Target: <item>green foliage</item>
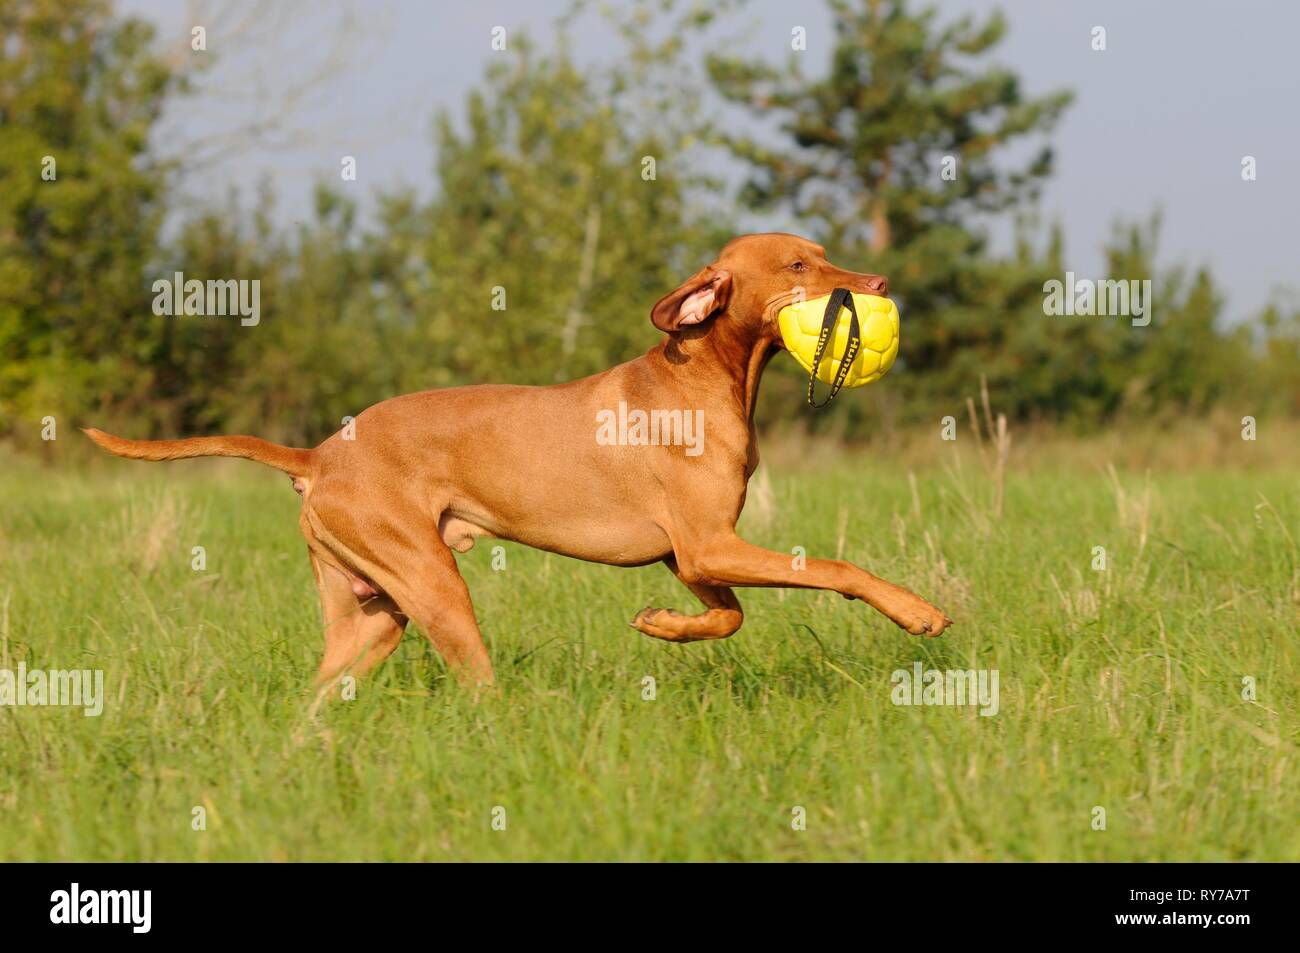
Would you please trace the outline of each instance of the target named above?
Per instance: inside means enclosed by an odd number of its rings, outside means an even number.
[[[1257,324],[1263,356],[1255,370],[1260,386],[1268,389],[1274,399],[1274,405],[1292,416],[1300,416],[1300,307],[1293,304],[1287,309],[1275,302],[1267,308]]]
[[[44,415],[147,435],[233,431],[312,443],[372,402],[409,390],[482,382],[550,383],[592,373],[641,353],[657,339],[646,318],[650,305],[711,257],[737,231],[736,201],[825,242],[837,263],[889,275],[904,318],[902,355],[888,379],[816,417],[803,410],[803,383],[793,362],[775,361],[764,388],[760,423],[801,420],[851,436],[960,411],[985,374],[1000,408],[1017,419],[1048,418],[1090,427],[1133,413],[1201,412],[1223,402],[1250,412],[1300,412],[1298,311],[1278,301],[1255,323],[1224,330],[1222,296],[1208,269],[1157,268],[1157,221],[1118,229],[1106,253],[1110,277],[1155,279],[1154,322],[1137,329],[1122,318],[1046,316],[1043,284],[1069,271],[1058,224],[1043,234],[1035,219],[1036,188],[1051,170],[1050,133],[1071,95],[1025,96],[1013,71],[989,63],[1008,26],[1001,15],[949,21],[903,0],[832,0],[833,48],[810,77],[799,53],[784,67],[718,52],[732,47],[712,37],[745,3],[644,2],[600,12],[619,39],[607,62],[579,66],[569,47],[572,24],[594,5],[577,1],[546,49],[516,35],[460,110],[435,115],[435,192],[427,201],[406,190],[377,194],[375,214],[362,219],[360,198],[336,183],[319,185],[315,213],[289,230],[273,226],[274,195],[268,187],[183,215],[171,197],[171,171],[149,147],[155,120],[187,84],[150,53],[151,28],[113,15],[106,0],[1,0],[0,69],[0,435],[31,442]],[[151,283],[180,270],[188,278],[260,281],[262,322],[153,315]],[[1012,254],[991,255],[985,231],[995,217],[1014,217],[1017,238]],[[728,195],[717,172],[716,146],[750,173],[737,195]],[[45,155],[57,161],[57,179],[42,179]],[[946,156],[955,160],[955,178],[941,176]]]
[[[650,305],[715,251],[726,230],[692,215],[685,198],[694,180],[670,159],[677,149],[661,129],[637,135],[600,91],[599,81],[579,73],[563,47],[554,55],[540,55],[531,44],[516,40],[513,60],[490,68],[484,89],[470,95],[464,130],[443,111],[436,122],[438,195],[427,207],[389,198],[380,231],[388,237],[379,256],[391,291],[403,294],[403,313],[415,324],[415,352],[432,360],[403,370],[403,383],[429,386],[496,379],[544,385],[596,372],[646,350],[655,339],[647,324]],[[504,310],[494,309],[494,297],[504,293]]]
[[[762,122],[778,121],[780,135],[722,135],[719,140],[753,171],[740,196],[753,209],[782,212],[833,249],[836,258],[853,267],[888,275],[903,310],[903,347],[898,367],[874,402],[859,401],[831,425],[858,434],[895,420],[929,420],[960,411],[984,375],[1001,408],[1015,418],[1046,418],[1094,427],[1125,413],[1199,412],[1228,399],[1256,408],[1295,407],[1294,387],[1281,387],[1286,359],[1261,362],[1249,329],[1223,330],[1221,296],[1206,268],[1190,276],[1179,266],[1157,273],[1158,220],[1118,230],[1107,252],[1108,273],[1077,278],[1152,279],[1154,319],[1138,328],[1123,317],[1045,315],[1044,282],[1064,279],[1069,268],[1057,227],[1041,249],[1033,242],[1033,206],[1039,183],[1052,169],[1052,151],[1045,139],[1073,97],[1066,90],[1028,98],[1012,72],[986,63],[1008,28],[1001,14],[941,23],[936,9],[900,0],[830,0],[835,41],[821,76],[807,78],[796,55],[783,70],[739,56],[711,56],[709,72],[718,92]],[[1016,215],[1017,238],[1014,255],[989,255],[984,229],[995,215]],[[1264,332],[1270,355],[1289,354],[1288,335]],[[794,388],[782,381],[776,413],[796,407]],[[1029,157],[1011,165],[1009,151]]]
[[[156,253],[158,229],[166,204],[167,170],[149,157],[148,135],[173,85],[169,73],[148,52],[153,31],[141,21],[115,19],[105,0],[5,0],[0,6],[0,211],[0,434],[12,431],[15,417],[71,416],[93,406],[114,406],[126,413],[149,413],[157,381],[153,373],[165,330],[152,315],[144,270]]]
[[[170,253],[174,268],[199,277],[230,276],[255,278],[261,282],[261,322],[245,328],[229,318],[188,318],[172,322],[181,341],[174,350],[177,398],[184,401],[185,432],[254,432],[289,443],[314,442],[375,401],[397,392],[397,369],[410,346],[410,330],[379,305],[371,286],[379,278],[357,222],[354,202],[323,186],[318,186],[314,214],[291,235],[280,235],[271,228],[272,198],[264,193],[250,227],[244,228],[226,213],[210,212],[189,222]]]
[[[583,75],[563,46],[543,56],[525,38],[514,37],[512,58],[489,69],[483,88],[470,94],[463,123],[444,110],[435,121],[437,194],[425,203],[406,190],[380,195],[376,225],[365,231],[358,225],[354,203],[335,186],[318,186],[316,216],[289,239],[276,236],[265,222],[270,196],[260,199],[258,219],[246,229],[224,209],[190,220],[167,260],[188,275],[258,277],[262,283],[262,323],[250,330],[194,318],[179,321],[164,357],[185,430],[248,430],[291,442],[315,441],[378,399],[413,390],[486,382],[548,384],[596,372],[645,351],[657,338],[648,321],[649,306],[731,237],[724,223],[691,212],[686,194],[706,179],[672,162],[682,130],[645,121],[643,133],[609,104],[618,98],[618,77]]]

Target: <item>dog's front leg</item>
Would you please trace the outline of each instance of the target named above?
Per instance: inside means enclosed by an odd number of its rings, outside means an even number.
[[[682,581],[714,586],[793,587],[831,590],[867,603],[911,634],[937,636],[953,622],[938,608],[906,589],[875,576],[848,561],[819,559],[795,560],[787,555],[751,545],[732,533],[680,544],[675,553]]]
[[[640,611],[629,624],[644,634],[667,641],[680,642],[727,638],[739,629],[743,621],[743,612],[738,600],[729,588],[685,580],[675,559],[671,556],[663,560],[667,566],[700,600],[706,607],[706,611],[693,615],[683,614],[670,609],[648,607]]]

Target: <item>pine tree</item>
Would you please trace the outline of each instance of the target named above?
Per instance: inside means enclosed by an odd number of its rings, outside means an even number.
[[[912,399],[940,393],[961,398],[982,369],[1009,377],[1017,371],[1008,339],[1020,330],[1036,336],[1042,328],[1011,328],[1009,315],[994,308],[1040,309],[1046,262],[1023,242],[1013,262],[990,262],[983,227],[991,217],[1027,209],[1052,165],[1051,146],[1042,141],[1023,164],[1011,165],[1004,148],[1021,140],[1038,140],[1051,130],[1072,98],[1067,90],[1029,98],[1012,71],[983,62],[1005,35],[1006,21],[996,12],[981,23],[968,16],[943,25],[933,7],[914,11],[906,0],[830,0],[833,35],[824,42],[809,36],[807,53],[795,53],[784,70],[736,56],[715,55],[708,60],[710,78],[721,94],[767,124],[777,120],[781,136],[723,135],[721,139],[752,171],[741,196],[751,208],[788,216],[792,230],[812,231],[844,265],[889,275],[895,296],[904,304],[904,351],[899,366],[924,371],[925,375],[897,375],[892,382]],[[823,76],[807,79],[800,61],[821,54],[830,58]]]

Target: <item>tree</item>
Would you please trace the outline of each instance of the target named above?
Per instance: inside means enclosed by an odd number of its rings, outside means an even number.
[[[583,74],[572,62],[562,39],[556,52],[545,56],[523,37],[511,37],[508,56],[490,68],[483,88],[470,94],[462,127],[445,111],[436,117],[438,195],[424,207],[402,194],[386,197],[376,269],[384,275],[382,306],[398,320],[413,321],[414,335],[405,355],[402,382],[411,388],[491,381],[547,384],[595,372],[647,350],[656,338],[648,323],[649,307],[725,242],[726,222],[692,215],[685,200],[695,180],[674,158],[677,153],[664,130],[641,131],[614,107],[600,76]]]
[[[170,73],[149,53],[152,30],[139,19],[114,20],[104,0],[5,0],[0,10],[0,180],[0,412],[0,430],[14,431],[14,418],[37,420],[48,413],[68,425],[89,406],[115,404],[142,406],[149,400],[152,381],[147,366],[160,337],[145,276],[164,208],[167,168],[149,161],[149,134],[171,85]]]
[[[1042,178],[1051,171],[1052,151],[1044,142],[1022,166],[1008,169],[1004,146],[1048,134],[1072,98],[1063,90],[1036,98],[1025,96],[1013,72],[979,63],[1003,38],[1007,25],[999,13],[979,23],[967,16],[942,26],[932,7],[915,12],[905,0],[831,0],[833,39],[824,76],[805,79],[797,53],[783,70],[744,57],[713,55],[707,63],[716,90],[767,124],[778,123],[780,138],[724,133],[719,140],[753,171],[741,195],[752,209],[781,212],[828,246],[838,260],[890,276],[895,294],[904,304],[904,355],[894,382],[919,412],[927,394],[969,394],[975,369],[1017,373],[1010,339],[1022,333],[1039,337],[1042,293],[1048,263],[1023,241],[1013,262],[990,261],[982,221],[1028,207]]]

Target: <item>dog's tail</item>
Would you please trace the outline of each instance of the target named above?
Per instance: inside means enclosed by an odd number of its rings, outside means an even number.
[[[281,446],[252,436],[219,436],[166,440],[129,440],[92,428],[82,428],[86,435],[105,450],[122,457],[154,461],[210,456],[223,456],[249,459],[266,464],[295,477],[307,477],[311,464],[312,450]]]

